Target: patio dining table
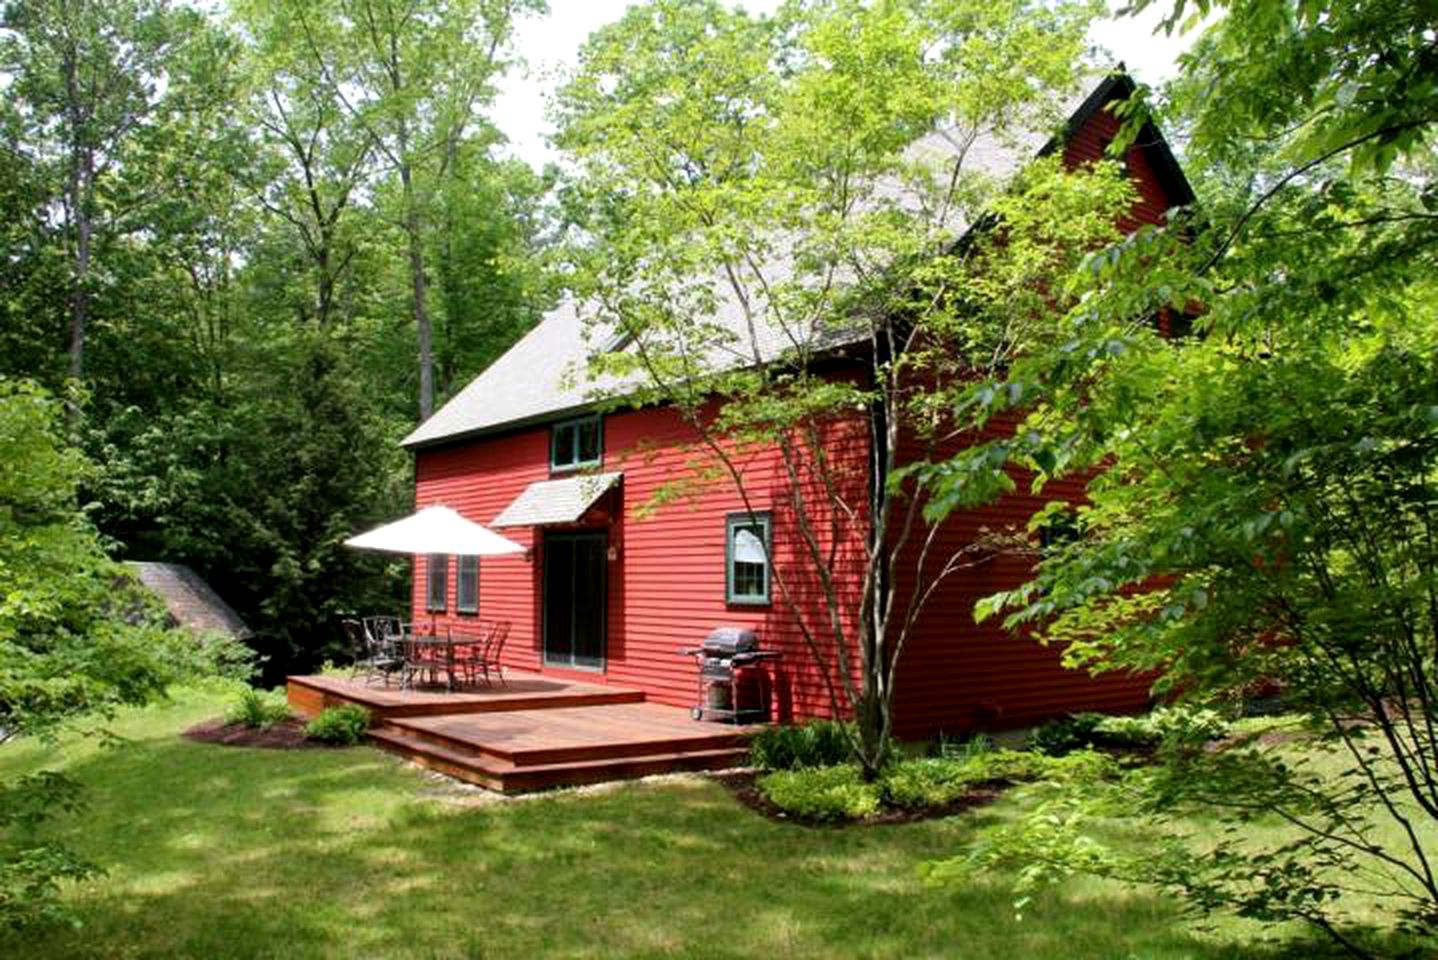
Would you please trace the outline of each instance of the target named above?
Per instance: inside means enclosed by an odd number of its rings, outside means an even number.
[[[401,644],[405,666],[403,681],[405,686],[416,686],[415,679],[416,675],[429,672],[431,684],[437,683],[436,675],[442,671],[445,675],[445,686],[451,692],[457,687],[455,648],[466,643],[464,639],[457,640],[451,634],[440,635],[434,632],[426,633],[411,629],[402,633]]]

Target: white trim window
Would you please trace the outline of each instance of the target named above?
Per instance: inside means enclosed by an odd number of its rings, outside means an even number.
[[[726,602],[733,605],[768,605],[771,601],[771,576],[772,518],[768,512],[746,513],[729,514],[726,518]]]

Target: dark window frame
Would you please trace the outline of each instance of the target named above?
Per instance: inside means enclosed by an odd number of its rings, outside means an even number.
[[[728,605],[752,607],[768,606],[772,605],[773,559],[772,551],[773,533],[772,511],[753,511],[727,514],[725,518],[725,600]],[[763,565],[763,594],[736,593],[736,574],[734,554],[734,543],[737,530],[757,525],[762,526],[765,561]]]
[[[459,555],[456,564],[456,612],[462,614],[477,615],[479,611],[480,597],[480,568],[479,557],[475,555]],[[465,598],[465,585],[467,576],[472,580],[472,600],[467,604]]]
[[[449,556],[445,554],[428,554],[426,564],[426,583],[425,608],[427,612],[447,612],[448,603]],[[436,575],[438,575],[439,590],[438,597],[436,597]]]
[[[550,430],[550,469],[552,473],[568,472],[601,464],[603,460],[603,422],[600,414],[592,414],[582,417],[572,418],[554,423]],[[590,459],[582,459],[580,447],[581,428],[593,424],[595,432],[594,456]],[[574,459],[560,461],[561,436],[566,429],[572,431],[567,454]]]
[[[1075,510],[1064,510],[1050,515],[1038,530],[1041,555],[1048,556],[1062,549],[1069,544],[1081,539],[1084,533],[1081,518]]]

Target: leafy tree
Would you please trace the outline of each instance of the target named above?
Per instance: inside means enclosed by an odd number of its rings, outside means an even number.
[[[1190,158],[1203,186],[1203,213],[1095,255],[1079,281],[1090,288],[1069,316],[1066,342],[1016,363],[1006,382],[1032,398],[1022,446],[1005,452],[1048,476],[1095,467],[1078,539],[1044,561],[1033,583],[985,602],[984,611],[1066,646],[1069,663],[1092,670],[1159,672],[1161,692],[1229,708],[1274,688],[1313,738],[1310,751],[1253,739],[1221,751],[1181,751],[1112,790],[1059,796],[1018,827],[998,833],[967,865],[1017,857],[1035,863],[1031,877],[1085,870],[1170,888],[1197,911],[1228,909],[1264,921],[1300,919],[1364,956],[1378,947],[1355,933],[1365,904],[1413,930],[1430,949],[1438,936],[1438,893],[1431,841],[1438,826],[1438,673],[1438,513],[1438,328],[1433,281],[1438,235],[1432,146],[1438,107],[1430,8],[1424,3],[1198,3],[1223,14],[1187,56],[1169,102],[1191,132]],[[1090,828],[1093,816],[1137,816],[1160,836],[1137,858],[1105,846]],[[1197,307],[1199,336],[1166,343],[1148,330],[1154,313],[1189,314]],[[1259,817],[1278,817],[1292,832],[1280,842],[1259,843],[1245,827]],[[1214,843],[1186,832],[1183,817],[1216,814],[1223,831]]]
[[[160,696],[172,680],[215,671],[222,662],[236,663],[227,645],[204,647],[187,634],[165,628],[152,602],[122,568],[106,557],[76,498],[87,463],[59,440],[59,406],[38,388],[24,382],[0,378],[0,743],[18,736],[51,736],[65,725],[103,715],[121,705],[142,703]],[[59,773],[43,772],[0,783],[0,930],[64,915],[55,898],[62,882],[93,874],[97,869],[58,843],[37,838],[33,828],[42,821],[80,809],[79,785]]]
[[[68,374],[77,380],[83,376],[95,288],[96,248],[123,236],[136,208],[154,199],[161,185],[126,180],[123,168],[132,147],[167,108],[166,100],[185,86],[171,71],[177,50],[204,24],[195,11],[173,9],[165,0],[139,0],[59,2],[52,0],[13,0],[0,7],[0,71],[12,79],[6,90],[18,103],[9,113],[13,148],[45,176],[44,200],[56,202],[67,269]]]
[[[272,675],[310,667],[339,648],[333,612],[404,602],[403,566],[338,548],[344,535],[404,511],[410,496],[408,464],[394,443],[412,425],[416,383],[412,297],[416,275],[433,290],[434,354],[442,390],[468,377],[532,324],[546,297],[544,182],[520,165],[492,159],[497,133],[482,120],[494,76],[505,66],[510,18],[529,4],[288,3],[283,0],[239,0],[222,8],[147,0],[110,3],[1,2],[0,117],[0,375],[33,377],[71,400],[70,435],[95,461],[81,479],[91,518],[116,555],[184,561],[199,569],[254,629]],[[364,24],[370,22],[399,44],[392,61]],[[417,223],[422,247],[416,274],[406,226]],[[386,65],[400,69],[400,87],[385,87]],[[83,357],[83,389],[65,387]],[[467,43],[493,27],[484,50]]]
[[[555,282],[547,249],[553,241],[546,197],[554,178],[535,174],[524,162],[491,160],[486,145],[472,142],[462,148],[452,164],[450,178],[434,201],[438,228],[429,236],[441,309],[435,333],[435,389],[440,398],[449,397],[529,330],[553,303]]]
[[[295,320],[325,327],[341,318],[341,287],[359,250],[357,193],[368,176],[368,162],[375,147],[374,135],[349,113],[341,96],[297,39],[304,34],[296,6],[258,0],[236,4],[235,15],[253,40],[249,52],[251,118],[265,148],[264,161],[248,181],[263,209],[298,240],[300,274],[308,279],[309,290],[290,288]]]
[[[478,111],[493,95],[492,79],[502,71],[515,20],[527,12],[544,10],[542,0],[463,0],[457,3],[428,0],[341,0],[327,5],[304,2],[289,5],[289,15],[302,34],[304,51],[331,93],[365,132],[387,171],[398,178],[396,223],[404,235],[418,353],[418,403],[420,420],[427,419],[434,410],[434,327],[429,300],[428,249],[434,215],[434,196],[452,180],[459,154],[483,124]]]
[[[901,458],[935,456],[965,435],[968,414],[943,397],[979,370],[999,369],[1028,344],[1057,337],[1043,281],[1060,274],[1088,248],[1117,238],[1116,218],[1132,198],[1112,165],[1068,176],[1057,161],[1032,165],[1018,181],[983,164],[997,145],[1030,154],[1055,130],[1078,84],[1089,5],[1024,3],[795,3],[770,21],[708,3],[663,0],[634,8],[587,43],[578,72],[560,93],[560,141],[580,167],[567,195],[579,218],[573,278],[595,350],[589,371],[608,396],[674,405],[699,437],[697,481],[729,483],[752,513],[758,488],[753,452],[777,449],[794,563],[771,563],[776,592],[821,670],[833,711],[857,718],[854,753],[870,776],[888,760],[899,662],[913,625],[938,583],[980,556],[976,546],[947,547],[916,471],[900,468]],[[872,462],[831,453],[839,448],[873,450]],[[965,495],[975,503],[999,491],[990,483]],[[970,230],[985,215],[1004,229]]]

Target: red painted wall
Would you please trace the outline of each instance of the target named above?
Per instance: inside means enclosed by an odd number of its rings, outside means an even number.
[[[977,624],[972,613],[978,600],[1023,583],[1031,572],[1027,558],[1003,551],[966,557],[966,565],[943,580],[924,604],[901,660],[896,685],[895,732],[902,737],[1012,729],[1078,710],[1136,711],[1148,703],[1148,679],[1115,674],[1094,678],[1061,666],[1062,648],[1042,646],[1030,638],[1009,634],[996,619]],[[1012,470],[1016,491],[985,507],[957,513],[942,525],[921,575],[918,571],[919,546],[915,540],[902,552],[894,587],[897,608],[902,609],[933,581],[933,575],[950,556],[979,539],[984,531],[1023,531],[1033,514],[1050,501],[1081,501],[1084,482],[1072,479],[1048,484],[1039,496],[1029,492],[1031,474]],[[911,455],[919,452],[912,441],[904,446]],[[1011,431],[999,426],[992,435]]]
[[[655,507],[657,497],[672,485],[715,470],[716,461],[695,447],[696,436],[671,409],[648,409],[605,416],[603,471],[623,471],[623,485],[585,525],[607,530],[618,555],[608,565],[608,660],[602,675],[546,669],[541,662],[540,555],[481,560],[479,616],[512,622],[505,662],[515,668],[642,687],[654,701],[687,706],[695,698],[695,665],[676,653],[722,623],[757,629],[765,646],[784,653],[777,670],[776,712],[778,720],[829,715],[829,697],[802,636],[801,621],[824,643],[832,636],[820,590],[806,571],[791,511],[781,501],[789,487],[775,449],[738,453],[756,508],[773,510],[774,565],[787,571],[802,614],[794,616],[778,595],[767,609],[725,605],[725,515],[744,508],[731,482],[721,476],[696,485],[687,495]],[[1020,560],[999,558],[949,578],[929,602],[901,663],[896,729],[903,736],[1015,727],[1076,709],[1135,710],[1147,700],[1147,681],[1121,676],[1095,681],[1059,666],[1060,651],[1007,636],[995,624],[975,625],[971,612],[978,598],[1019,583],[1029,572]],[[530,483],[549,478],[547,425],[417,453],[417,507],[441,502],[486,525]],[[956,516],[942,530],[949,549],[972,541],[981,527],[1020,526],[1049,499],[1078,499],[1081,483],[1052,484],[1040,498],[1018,492],[989,507]],[[851,501],[862,506],[867,482],[868,437],[862,420],[830,424],[827,445],[843,472]],[[836,545],[848,610],[856,609],[860,570],[854,538],[863,535],[853,522],[820,516],[817,528],[824,550]],[[1141,195],[1125,227],[1158,222],[1171,203],[1145,156],[1136,147],[1127,158]],[[1064,158],[1074,164],[1098,158],[1119,124],[1109,113],[1099,112],[1070,139]],[[415,564],[414,618],[424,620],[425,561]],[[462,634],[474,620],[451,612],[436,618]],[[526,527],[503,531],[514,540],[537,547],[540,539]],[[902,594],[921,583],[910,571],[894,587]],[[455,564],[450,566],[448,611],[454,608]],[[899,569],[913,571],[913,555]]]
[[[776,669],[776,715],[780,718],[829,715],[828,697],[795,617],[773,587],[774,601],[764,609],[725,604],[725,517],[745,508],[728,477],[699,478],[715,472],[717,459],[695,445],[696,435],[672,409],[644,409],[605,416],[603,471],[622,471],[622,487],[580,526],[606,530],[618,556],[608,564],[608,660],[601,676],[546,667],[542,663],[541,536],[527,527],[502,530],[507,537],[536,548],[533,557],[481,558],[479,617],[511,621],[505,663],[514,668],[642,687],[652,700],[686,707],[695,701],[695,662],[677,655],[680,648],[695,646],[717,625],[738,625],[757,629],[763,644],[784,654]],[[486,525],[531,482],[549,479],[547,425],[418,454],[416,506],[443,503]],[[789,488],[776,450],[736,452],[755,510],[772,510],[774,565],[784,571],[809,628],[826,641],[833,635],[815,581],[804,576],[792,511],[777,501]],[[833,423],[826,431],[840,469],[862,510],[868,443],[862,422]],[[448,613],[435,618],[463,635],[475,619],[454,613],[455,563],[450,565]],[[419,558],[414,582],[413,616],[425,621],[425,559]],[[843,548],[856,531],[847,522],[839,530],[841,568],[855,556]],[[856,607],[857,576],[840,577],[848,610]],[[819,535],[826,550],[835,538],[821,510]],[[659,495],[673,492],[677,483],[687,488],[674,500],[656,506]]]
[[[999,730],[1024,726],[1081,709],[1121,712],[1139,710],[1148,703],[1150,678],[1111,674],[1096,678],[1061,667],[1062,650],[1009,634],[994,620],[979,625],[973,618],[974,605],[985,596],[1022,584],[1030,572],[1026,560],[1001,555],[945,579],[925,605],[901,661],[896,690],[896,733],[909,737],[987,729]],[[1084,482],[1076,478],[1048,485],[1039,497],[1028,493],[1031,476],[1015,470],[1016,491],[990,506],[954,515],[942,528],[925,572],[934,570],[950,555],[979,536],[982,528],[1023,530],[1034,513],[1053,500],[1076,502],[1082,499]],[[1138,201],[1119,225],[1128,232],[1144,224],[1163,224],[1165,211],[1176,203],[1165,191],[1148,157],[1136,145],[1126,154],[1126,166],[1138,189]],[[1071,167],[1101,159],[1121,124],[1112,113],[1100,110],[1075,132],[1066,145],[1064,160]],[[903,605],[929,582],[929,576],[917,576],[918,544],[911,544],[898,565],[897,602]],[[921,455],[918,445],[909,439],[900,461]],[[995,427],[997,433],[1013,429],[1011,425]]]

